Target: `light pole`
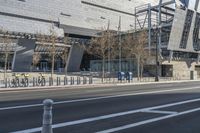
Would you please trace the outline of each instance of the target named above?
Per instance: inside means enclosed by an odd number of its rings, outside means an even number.
[[[158,73],[159,67],[158,54],[158,43],[156,43],[156,69],[155,82],[158,82],[159,80]],[[158,34],[158,32],[156,33]],[[157,36],[158,36],[159,35],[157,35]]]
[[[109,79],[110,81],[111,73],[111,43],[110,45],[111,41],[110,38],[111,40],[110,27],[110,18],[108,21],[108,26],[107,30],[108,34],[108,43],[109,47],[108,50],[109,48],[108,53],[108,69],[109,75]]]
[[[122,53],[121,49],[122,51],[121,46],[121,15],[119,18],[118,34],[119,38],[119,72],[123,71],[120,69],[122,69],[121,66],[121,59]]]
[[[158,42],[156,44],[156,72],[155,81],[158,82],[159,80],[159,64],[160,66],[158,58],[159,52],[158,44],[160,47],[161,45],[161,31],[162,33],[161,24],[162,20],[161,16],[162,18],[161,14],[162,6],[161,7],[163,0],[160,0],[159,3],[159,9],[158,24],[159,26],[156,27],[157,32],[158,36],[157,34],[158,39],[157,40]]]
[[[107,36],[106,34],[107,38],[108,44],[108,68],[107,66],[108,71],[107,71],[109,74],[109,79],[110,81],[111,67],[111,46],[110,42],[111,44],[110,38],[111,40],[110,29],[110,19],[108,19],[108,23],[106,32]],[[102,16],[100,18],[103,20],[107,19],[106,18]]]
[[[162,31],[161,26],[156,26],[156,41],[157,39],[156,44],[156,69],[155,82],[158,82],[159,80],[159,68],[160,64],[158,56],[159,56],[159,47],[157,47],[161,45],[161,29]]]

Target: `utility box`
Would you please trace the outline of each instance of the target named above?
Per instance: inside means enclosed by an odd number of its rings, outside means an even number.
[[[125,80],[125,73],[123,72],[118,72],[118,80]]]
[[[128,81],[133,80],[133,73],[131,72],[127,72],[126,75],[126,80],[130,80]]]

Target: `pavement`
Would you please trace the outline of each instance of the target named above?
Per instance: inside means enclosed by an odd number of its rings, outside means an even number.
[[[68,89],[51,89],[31,90],[1,91],[0,94],[0,133],[9,133],[7,132],[22,133],[41,132],[42,118],[43,110],[42,101],[47,98],[54,99],[53,112],[53,129],[54,133],[109,133],[113,132],[120,133],[199,133],[200,129],[199,123],[200,123],[200,81],[192,81],[192,82],[154,83],[150,84],[126,85],[104,86],[84,88]]]
[[[125,81],[121,82],[116,80],[116,82],[103,82],[105,83],[99,82],[101,83],[93,81],[93,83],[91,84],[76,84],[72,85],[68,84],[69,85],[64,85],[56,86],[58,85],[48,86],[48,84],[45,86],[38,86],[32,87],[34,86],[25,87],[21,87],[9,88],[11,87],[5,88],[4,86],[6,85],[3,85],[3,87],[0,87],[0,92],[3,91],[20,91],[39,90],[46,90],[50,89],[52,90],[65,89],[88,88],[100,87],[121,86],[126,86],[139,85],[158,84],[162,84],[179,83],[196,82],[200,81],[200,80],[174,80],[154,82],[155,81],[146,81],[142,82],[138,81],[133,81],[129,83]]]

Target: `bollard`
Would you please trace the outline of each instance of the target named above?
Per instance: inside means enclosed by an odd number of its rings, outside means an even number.
[[[74,85],[74,77],[71,77],[71,85]]]
[[[12,80],[8,79],[8,87],[11,88],[11,81]]]
[[[64,77],[64,85],[68,85],[68,81],[67,77]]]
[[[35,78],[35,85],[38,86],[39,86],[38,83],[38,78]]]
[[[77,85],[81,84],[80,83],[80,77],[77,77]]]
[[[85,84],[87,84],[87,77],[85,77]]]
[[[53,78],[49,77],[49,86],[53,86]]]
[[[81,84],[81,77],[79,77],[79,84]]]
[[[45,86],[46,85],[46,81],[45,77],[42,81],[42,86]]]
[[[6,77],[4,83],[5,84],[5,88],[8,88],[8,82],[7,84],[8,80]]]
[[[29,79],[28,77],[26,87],[29,87]]]
[[[89,78],[89,84],[92,84],[93,82],[93,77],[91,75]]]
[[[70,77],[70,84],[72,85],[73,84],[72,81],[72,77]]]
[[[44,106],[43,119],[42,132],[40,133],[53,133],[52,126],[52,110],[53,100],[49,99],[47,99],[43,101]]]
[[[76,77],[77,85],[79,84],[78,77]]]
[[[60,84],[60,77],[57,77],[57,86],[61,85]]]
[[[83,84],[85,84],[85,77],[83,77]]]
[[[37,78],[33,77],[33,85],[34,87],[38,84],[36,84],[36,79]]]
[[[34,88],[36,86],[35,81],[35,77],[33,77],[33,84],[32,82],[33,86]]]

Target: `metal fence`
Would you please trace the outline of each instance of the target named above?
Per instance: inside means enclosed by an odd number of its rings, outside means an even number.
[[[93,78],[92,76],[86,77],[75,76],[77,77],[72,76],[74,77],[59,77],[53,78],[49,77],[47,78],[35,78],[37,77],[29,78],[9,78],[4,81],[5,80],[0,80],[0,87],[3,88],[8,88],[25,87],[31,87],[48,86],[59,86],[76,85],[80,85],[93,84]]]
[[[22,78],[17,79],[13,78],[9,78],[4,81],[5,80],[0,80],[0,88],[8,88],[27,87],[35,87],[54,86],[64,86],[77,85],[81,85],[98,84],[115,84],[120,83],[124,84],[128,83],[132,83],[151,82],[155,82],[155,77],[147,77],[139,78],[139,79],[135,77],[130,80],[129,81],[126,77],[122,80],[118,80],[118,78],[96,78],[92,76],[72,76],[70,77],[56,77],[52,79],[51,77],[46,77],[42,79],[37,77],[30,78],[26,79]],[[186,80],[190,80],[189,78],[185,79],[184,79],[177,77],[161,77],[160,76],[159,81],[171,81]]]

